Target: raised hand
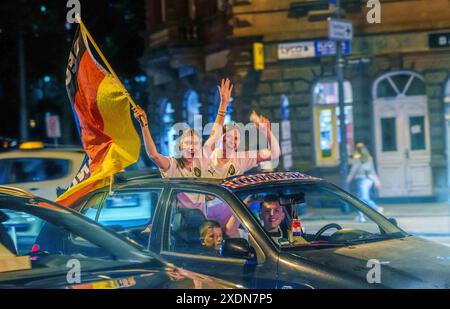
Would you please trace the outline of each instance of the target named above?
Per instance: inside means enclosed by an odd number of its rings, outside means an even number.
[[[250,116],[250,121],[254,122],[256,126],[258,128],[260,128],[262,124],[267,132],[270,130],[270,122],[266,117],[262,115],[259,115],[254,111],[253,110]]]
[[[260,124],[262,124],[264,129],[266,130],[266,136],[268,136],[271,129],[271,125],[270,122],[265,116],[261,115],[259,116]]]
[[[228,78],[226,79],[222,79],[221,84],[221,86],[218,86],[219,91],[221,99],[220,108],[221,111],[226,111],[226,110],[231,98],[231,94],[234,86]]]
[[[148,126],[148,123],[147,116],[144,110],[138,105],[136,105],[136,107],[132,109],[134,113],[134,117],[138,120],[142,128]]]
[[[259,115],[259,119],[260,123],[264,124],[268,126],[270,126],[270,122],[265,116],[261,115]]]
[[[256,124],[256,126],[259,126],[260,120],[260,118],[257,113],[253,110],[250,116],[250,121]]]

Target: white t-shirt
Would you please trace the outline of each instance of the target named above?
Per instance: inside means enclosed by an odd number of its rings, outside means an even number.
[[[196,158],[193,163],[193,165],[189,168],[183,167],[178,163],[176,159],[172,157],[168,157],[170,163],[167,171],[160,170],[162,178],[199,178],[204,177],[206,171],[211,160],[204,155],[203,154],[202,158]]]
[[[209,167],[205,170],[205,178],[213,178],[224,179],[232,176],[241,175],[258,165],[257,160],[257,151],[251,151],[245,152],[245,156],[242,156],[243,153],[234,152],[231,157],[226,164],[220,165],[218,160],[222,155],[222,149],[216,148],[212,154]]]
[[[178,163],[176,159],[172,157],[168,157],[170,163],[169,168],[165,173],[161,168],[160,171],[162,178],[200,178],[206,176],[206,170],[210,164],[210,160],[207,156],[203,155],[202,158],[196,158],[190,168],[183,167]],[[179,197],[177,202],[177,206],[185,208],[193,208],[200,209],[205,215],[205,208],[206,202],[204,194],[188,193],[182,193]]]

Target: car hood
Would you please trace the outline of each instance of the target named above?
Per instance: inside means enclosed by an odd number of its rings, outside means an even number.
[[[450,248],[430,241],[412,236],[403,238],[342,247],[313,250],[290,252],[290,256],[297,259],[301,259],[322,268],[364,281],[364,285],[368,284],[367,279],[368,272],[374,268],[374,264],[368,265],[369,260],[378,260],[380,267],[380,282],[377,287],[392,288],[450,288]]]
[[[66,257],[47,257],[41,259],[47,263],[40,263],[41,267],[36,267],[29,270],[24,270],[5,273],[0,273],[0,289],[13,288],[60,288],[83,289],[100,289],[141,288],[176,289],[233,289],[240,288],[233,283],[183,269],[170,264],[162,265],[154,261],[143,263],[134,263],[110,261],[91,259],[83,259],[82,262],[81,282],[68,283],[68,273]]]

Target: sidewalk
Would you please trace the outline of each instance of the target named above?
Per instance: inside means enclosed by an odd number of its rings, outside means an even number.
[[[446,216],[450,215],[450,203],[413,203],[411,204],[381,204],[379,205],[385,208],[385,213],[390,216],[401,217],[408,217],[412,216],[417,217],[427,217]]]
[[[450,204],[446,203],[419,203],[415,204],[380,204],[385,210],[384,214],[387,218],[392,217],[396,219],[400,227],[406,231],[412,234],[445,244],[450,246]]]

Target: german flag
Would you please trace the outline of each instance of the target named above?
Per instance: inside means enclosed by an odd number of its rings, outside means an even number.
[[[57,198],[56,202],[69,208],[72,203],[93,190],[108,185],[112,176],[138,160],[141,146],[139,137],[133,125],[130,110],[130,103],[124,87],[114,76],[116,76],[105,69],[96,61],[89,48],[88,39],[82,27],[79,26],[71,49],[66,74],[66,87],[81,138],[83,147],[89,158],[89,164],[83,167],[85,179],[74,179],[69,189]]]

